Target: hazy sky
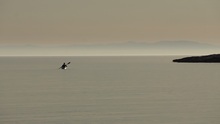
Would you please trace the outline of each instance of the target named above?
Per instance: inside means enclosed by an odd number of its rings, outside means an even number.
[[[0,44],[70,44],[93,43],[109,43],[133,41],[150,42],[169,40],[190,40],[202,42],[217,43],[220,41],[220,0],[0,0]]]

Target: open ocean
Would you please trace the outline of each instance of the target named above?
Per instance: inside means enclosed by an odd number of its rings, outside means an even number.
[[[170,56],[159,56],[151,57],[147,56],[127,57],[121,57],[116,57],[0,57],[0,124],[220,124],[220,64],[216,63],[211,64],[205,63],[189,64],[173,63],[171,60],[182,57]],[[62,70],[58,69],[63,63],[63,62],[71,62],[67,70]]]

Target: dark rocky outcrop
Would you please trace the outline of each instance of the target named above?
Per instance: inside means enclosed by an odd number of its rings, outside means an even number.
[[[198,56],[184,57],[186,58],[177,59],[173,60],[173,62],[177,62],[192,63],[220,63],[220,54],[211,54],[213,55]]]

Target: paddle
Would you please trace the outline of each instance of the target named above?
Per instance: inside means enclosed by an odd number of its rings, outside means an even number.
[[[66,65],[70,64],[72,62],[68,62]]]

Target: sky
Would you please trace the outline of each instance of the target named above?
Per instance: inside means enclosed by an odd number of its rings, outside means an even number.
[[[220,32],[220,0],[0,0],[0,45],[37,45],[90,44],[105,44],[129,42],[130,41],[151,43],[161,41],[170,41],[181,40],[194,41],[213,44],[218,44],[220,40],[219,32]]]

